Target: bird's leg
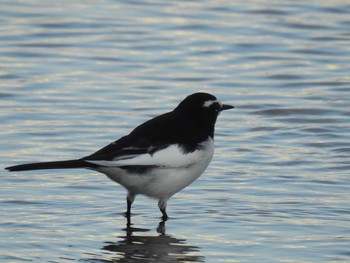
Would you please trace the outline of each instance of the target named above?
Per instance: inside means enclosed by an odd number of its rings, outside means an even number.
[[[168,217],[168,216],[165,209],[161,209],[160,211],[162,212],[162,219],[163,221],[167,221]]]
[[[134,203],[135,198],[135,194],[134,194],[130,192],[129,191],[126,200],[127,198],[127,210],[125,214],[125,215],[130,221],[131,213],[131,208],[133,201]]]
[[[168,219],[168,214],[167,216],[166,210],[167,202],[168,198],[165,199],[161,198],[163,199],[159,199],[158,206],[162,214],[162,220],[165,221]]]

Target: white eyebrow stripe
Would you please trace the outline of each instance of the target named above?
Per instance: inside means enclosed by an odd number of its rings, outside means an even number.
[[[220,101],[216,100],[207,100],[209,101],[205,101],[203,105],[203,107],[210,107],[212,104],[217,103],[220,105],[222,105]]]

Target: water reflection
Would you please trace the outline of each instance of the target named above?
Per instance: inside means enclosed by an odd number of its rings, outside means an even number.
[[[109,258],[103,257],[89,260],[89,262],[154,262],[205,262],[205,257],[198,255],[199,247],[186,244],[186,240],[174,237],[165,233],[165,222],[163,221],[159,223],[157,230],[157,234],[144,234],[151,231],[150,229],[132,227],[134,226],[129,225],[122,231],[125,231],[125,235],[119,237],[119,241],[113,242],[104,242],[107,244],[100,249],[109,252]]]

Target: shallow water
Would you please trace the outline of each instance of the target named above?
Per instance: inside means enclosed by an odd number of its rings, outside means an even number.
[[[235,110],[224,112],[218,120],[216,132],[216,152],[211,165],[200,179],[170,199],[168,210],[171,219],[161,226],[156,201],[140,196],[135,200],[132,229],[127,229],[122,213],[125,209],[125,190],[102,175],[91,171],[73,170],[9,173],[4,170],[0,173],[0,262],[316,262],[350,262],[350,120],[350,6],[348,1],[249,1],[242,3],[231,1],[40,1],[1,1],[0,6],[0,111],[1,161],[2,167],[26,162],[78,158],[93,152],[130,131],[135,126],[151,117],[172,109],[188,94],[198,91],[210,92],[225,102],[236,106]]]

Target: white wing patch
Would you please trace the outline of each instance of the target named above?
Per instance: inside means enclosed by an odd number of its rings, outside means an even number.
[[[210,138],[201,144],[199,149],[185,155],[179,146],[180,145],[174,144],[169,146],[163,149],[156,152],[152,155],[148,153],[144,154],[123,156],[113,160],[108,161],[104,160],[84,160],[86,161],[95,164],[107,167],[134,166],[156,166],[172,168],[183,167],[187,167],[199,162],[204,159],[212,158],[214,150],[214,141]]]

